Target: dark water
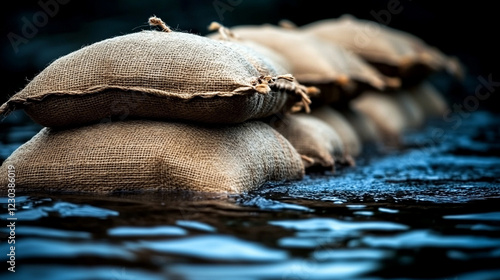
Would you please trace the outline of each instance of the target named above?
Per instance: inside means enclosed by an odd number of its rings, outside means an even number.
[[[99,195],[16,194],[17,205],[15,236],[15,273],[7,272],[9,245],[5,242],[10,231],[5,225],[1,227],[0,259],[4,264],[0,273],[2,279],[304,279],[407,279],[492,280],[500,277],[500,118],[485,112],[474,112],[459,125],[439,122],[429,123],[424,130],[408,134],[405,140],[407,148],[360,159],[356,167],[338,169],[335,174],[313,174],[299,182],[268,185],[252,193],[234,197],[212,197],[162,193]],[[7,198],[3,197],[0,219],[8,225]],[[16,128],[18,139],[29,138],[29,129]],[[4,154],[9,154],[15,145],[3,145]]]

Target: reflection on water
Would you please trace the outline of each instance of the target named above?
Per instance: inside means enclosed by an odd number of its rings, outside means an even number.
[[[185,235],[188,233],[183,229],[178,227],[172,226],[145,227],[130,227],[124,226],[126,227],[121,227],[109,229],[107,234],[110,236],[133,237],[159,236],[167,235],[166,236],[172,235],[171,236]]]
[[[11,244],[15,246],[16,273],[8,272],[5,266],[0,273],[0,279],[72,280],[119,279],[218,279],[266,279],[331,279],[366,280],[370,279],[500,280],[500,160],[499,153],[500,133],[485,143],[482,131],[499,127],[500,122],[482,122],[483,114],[464,121],[460,129],[450,131],[439,145],[424,149],[409,148],[386,156],[363,159],[355,168],[340,169],[334,174],[310,175],[300,182],[269,185],[249,194],[222,198],[176,193],[89,195],[49,194],[16,194],[15,245],[3,241],[11,234],[9,227],[1,226],[0,261],[6,265]],[[7,200],[4,196],[1,200],[0,219],[7,225]],[[493,155],[484,150],[484,145],[492,147]],[[425,132],[412,139],[426,138]]]
[[[241,240],[232,236],[220,235],[202,235],[188,238],[169,240],[142,241],[135,243],[129,243],[125,245],[135,251],[140,250],[149,250],[161,253],[192,257],[200,259],[204,259],[210,261],[218,261],[237,262],[241,261],[254,262],[270,262],[286,260],[288,256],[286,251],[267,248],[256,243]]]
[[[277,211],[274,206],[267,210],[263,205],[250,207],[231,198],[225,200],[206,198],[182,201],[175,197],[154,199],[146,195],[97,197],[87,196],[54,195],[50,198],[33,196],[21,200],[19,213],[33,213],[18,220],[16,226],[16,274],[1,273],[11,279],[356,279],[464,279],[479,280],[500,279],[500,226],[497,213],[500,209],[499,199],[492,198],[458,204],[439,204],[418,202],[401,204],[388,202],[369,203],[355,202],[342,204],[296,200],[293,204],[304,204],[308,211],[299,208]],[[253,193],[253,200],[264,201],[264,205],[278,205]],[[357,215],[359,210],[373,212],[371,216]],[[3,242],[0,251],[7,252],[8,246]],[[8,228],[2,228],[0,233],[8,235]],[[2,253],[0,260],[5,263],[7,256]]]
[[[75,258],[81,256],[97,257],[101,258],[135,260],[134,254],[119,246],[115,246],[103,241],[98,242],[80,241],[75,240],[65,241],[37,238],[24,238],[16,240],[16,260],[21,264],[25,259],[36,258],[44,259],[49,258]],[[2,254],[2,261],[7,261],[7,256]]]
[[[466,220],[470,220],[483,221],[481,220],[488,221],[500,221],[500,212],[492,212],[488,213],[482,213],[472,214],[454,215],[450,215],[444,216],[445,219]]]
[[[389,222],[352,222],[326,218],[312,218],[314,219],[300,220],[278,221],[271,221],[270,224],[302,231],[321,231],[344,232],[366,230],[403,230],[408,228],[407,226],[400,224],[393,223]]]
[[[449,236],[439,235],[426,230],[415,230],[406,233],[388,237],[383,237],[367,236],[361,239],[361,242],[371,247],[394,248],[400,249],[411,248],[441,247],[444,248],[464,248],[475,249],[496,248],[500,248],[500,238],[495,238],[472,236]]]
[[[33,265],[29,264],[23,266],[23,269],[19,269],[13,274],[9,275],[10,279],[40,279],[63,280],[85,280],[89,279],[102,280],[137,280],[141,279],[154,280],[162,280],[169,279],[157,273],[145,271],[141,269],[130,268],[126,268],[122,266],[101,266],[89,268],[89,267],[82,265]]]
[[[318,262],[306,260],[292,260],[274,264],[249,265],[175,265],[167,271],[179,275],[183,275],[188,279],[198,280],[207,279],[220,279],[224,280],[245,279],[281,279],[285,280],[300,279],[322,279],[326,280],[347,279],[357,279],[357,277],[372,271],[376,269],[376,263],[362,261],[344,262]]]

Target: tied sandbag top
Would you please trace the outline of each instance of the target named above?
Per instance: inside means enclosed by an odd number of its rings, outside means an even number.
[[[323,59],[322,55],[314,45],[307,41],[307,37],[301,36],[293,31],[270,25],[253,26],[253,25],[243,26],[235,26],[230,29],[239,41],[252,41],[263,45],[283,55],[287,60],[290,66],[290,70],[299,81],[316,82],[333,82],[343,75],[330,65],[331,64]],[[209,37],[216,38],[221,38],[219,33],[209,34]]]
[[[320,20],[303,26],[299,28],[309,34],[313,34],[321,38],[341,45],[358,54],[368,61],[397,68],[401,75],[414,75],[413,68],[419,65],[428,68],[427,71],[434,71],[445,70],[458,77],[463,76],[461,65],[455,58],[449,57],[436,48],[429,45],[420,38],[410,33],[399,30],[368,20],[358,19],[348,14],[335,19],[330,19]]]
[[[323,103],[329,103],[343,99],[347,100],[353,98],[366,89],[385,90],[399,87],[399,79],[386,77],[356,54],[342,46],[304,32],[299,28],[291,29],[267,24],[262,25],[247,25],[235,26],[229,29],[217,25],[219,32],[206,35],[213,38],[232,41],[252,47],[249,43],[261,45],[277,53],[286,60],[287,68],[300,83],[320,87],[320,99],[315,99]],[[344,93],[342,98],[338,97],[337,89]]]
[[[276,95],[287,93],[299,94],[303,100],[307,98],[304,87],[297,86],[292,76],[285,73],[279,73],[256,54],[244,55],[229,44],[194,34],[175,32],[142,31],[100,41],[64,56],[56,60],[39,74],[22,90],[7,101],[0,109],[0,113],[8,113],[13,110],[23,108],[50,96],[82,96],[110,91],[131,92],[138,92],[158,97],[179,100],[191,100],[197,97],[206,99],[216,97],[249,96],[257,94]],[[42,115],[38,112],[29,112],[30,116]],[[268,106],[277,110],[279,106]],[[264,112],[265,115],[277,112]],[[256,116],[249,115],[248,120]],[[196,116],[192,120],[198,120]],[[259,70],[256,64],[260,65]]]
[[[48,94],[76,94],[97,92],[109,89],[132,90],[186,99],[190,99],[196,96],[205,97],[238,95],[251,91],[256,91],[257,79],[261,74],[244,57],[230,47],[219,42],[192,34],[177,32],[140,31],[141,32],[120,36],[105,40],[83,48],[58,59],[31,81],[20,93],[19,98],[28,95],[31,99]],[[52,83],[47,83],[46,79],[52,79]],[[77,69],[79,75],[74,75]]]

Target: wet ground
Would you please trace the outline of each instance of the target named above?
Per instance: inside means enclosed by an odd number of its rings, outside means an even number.
[[[433,120],[421,131],[407,133],[404,138],[405,148],[378,153],[359,159],[356,167],[338,169],[335,174],[311,174],[301,182],[267,185],[252,193],[228,198],[218,198],[177,194],[117,194],[108,196],[37,194],[16,194],[17,205],[15,235],[15,273],[7,271],[10,246],[5,241],[11,232],[7,226],[1,226],[0,260],[3,264],[0,278],[5,279],[247,279],[407,279],[491,280],[500,278],[500,118],[489,112],[473,112],[459,124]],[[18,126],[4,122],[0,155],[4,159],[18,146],[40,129],[34,125]],[[2,197],[0,219],[8,226],[7,197]]]

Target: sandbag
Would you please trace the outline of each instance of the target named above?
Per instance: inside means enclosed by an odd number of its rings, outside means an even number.
[[[336,131],[340,137],[344,146],[345,154],[353,158],[361,154],[362,150],[362,144],[359,136],[351,125],[347,120],[340,112],[329,106],[324,106],[313,109],[310,114],[320,119],[326,123]]]
[[[375,122],[382,136],[383,142],[387,147],[398,147],[401,143],[401,136],[406,130],[407,123],[406,122],[406,118],[401,106],[396,100],[387,93],[371,92],[366,92],[356,99],[352,101],[352,106],[367,116]]]
[[[267,182],[301,179],[304,174],[304,167],[300,156],[288,141],[270,126],[260,121],[252,121],[240,124],[210,127],[184,123],[136,120],[92,125],[77,128],[60,130],[52,128],[44,128],[30,140],[15,151],[4,162],[0,168],[0,173],[7,174],[9,165],[15,167],[16,191],[93,192],[100,193],[158,191],[185,191],[219,193],[241,193],[257,188]],[[1,176],[0,185],[7,185],[7,176]]]
[[[340,135],[327,124],[314,116],[302,113],[289,114],[271,119],[268,123],[287,139],[302,157],[305,168],[309,168],[329,170],[333,170],[336,163],[341,164],[345,162],[345,153],[343,144]]]
[[[421,129],[425,123],[427,118],[426,117],[423,109],[414,98],[414,94],[407,90],[398,90],[398,91],[388,94],[389,97],[395,100],[398,105],[403,113],[405,120],[405,131]],[[432,102],[432,100],[428,100],[428,102]]]
[[[266,46],[286,58],[290,67],[291,74],[302,84],[319,88],[321,93],[316,97],[317,104],[328,103],[337,103],[354,98],[365,89],[375,89],[380,90],[384,89],[389,81],[375,69],[356,55],[339,45],[325,41],[300,31],[287,29],[267,24],[263,25],[233,26],[230,30],[230,37],[220,32],[209,34],[208,37],[213,38],[225,39],[229,38],[237,42],[244,43],[250,41]],[[313,106],[316,104],[313,99]]]
[[[280,69],[281,72],[291,73],[292,66],[284,55],[265,45],[252,40],[246,40],[241,38],[236,35],[228,28],[224,26],[219,23],[214,21],[208,27],[208,31],[217,31],[214,33],[210,33],[205,36],[213,39],[220,40],[234,44],[242,45],[251,49],[257,52],[262,56],[266,57],[266,61],[270,62],[274,68]],[[240,49],[238,46],[236,49]]]
[[[383,74],[394,77],[398,77],[402,79],[404,86],[414,85],[426,78],[431,74],[440,71],[446,71],[458,78],[463,78],[464,70],[458,59],[446,55],[438,49],[428,44],[413,34],[399,30],[368,20],[359,19],[347,14],[337,18],[320,20],[299,27],[305,32],[331,42],[339,44],[357,54],[377,67]]]
[[[36,122],[47,127],[75,126],[111,120],[120,120],[138,118],[169,120],[178,119],[207,123],[239,123],[247,120],[265,117],[281,111],[288,104],[292,106],[307,97],[303,87],[298,86],[293,77],[287,73],[280,73],[270,67],[263,57],[245,50],[245,55],[226,43],[198,35],[172,31],[165,29],[165,31],[143,31],[107,39],[82,48],[56,60],[43,70],[21,90],[0,107],[0,114],[8,114],[11,110],[22,109]]]
[[[375,122],[369,117],[361,111],[353,107],[352,104],[348,104],[348,106],[342,108],[339,112],[348,122],[352,127],[360,139],[361,143],[363,147],[363,152],[365,146],[372,146],[376,147],[383,143],[383,141],[381,133]]]
[[[449,102],[445,97],[443,93],[438,90],[431,82],[427,81],[423,81],[423,82],[413,87],[408,90],[410,96],[418,106],[423,113],[425,119],[435,119],[444,118],[447,112],[450,112],[451,110]]]

